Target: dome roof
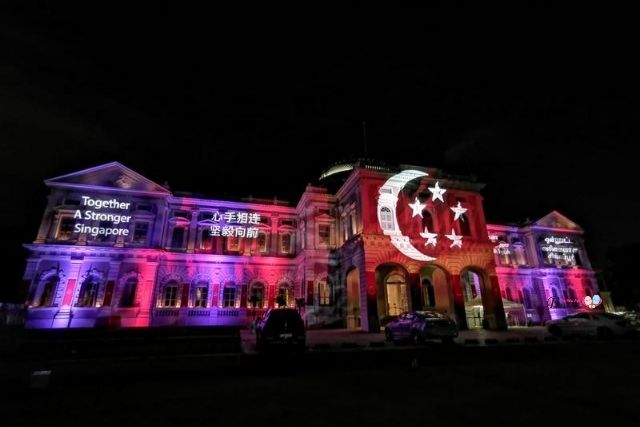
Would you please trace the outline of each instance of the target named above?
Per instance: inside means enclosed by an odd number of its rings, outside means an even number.
[[[357,167],[387,172],[391,172],[393,168],[381,161],[375,159],[365,158],[358,158],[351,160],[346,160],[335,162],[322,172],[319,179],[321,181],[331,176],[345,172],[349,172]]]

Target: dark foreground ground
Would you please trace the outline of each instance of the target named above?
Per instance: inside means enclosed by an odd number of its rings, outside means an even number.
[[[15,359],[4,362],[4,372],[13,373],[3,378],[0,425],[99,426],[147,425],[162,426],[256,425],[273,426],[338,426],[485,425],[533,426],[550,425],[640,425],[640,342],[636,340],[616,340],[607,342],[580,341],[504,346],[446,346],[435,344],[417,348],[406,346],[379,350],[309,351],[303,354],[193,354],[107,358],[20,361]],[[47,388],[35,388],[27,372],[39,368],[52,371]]]

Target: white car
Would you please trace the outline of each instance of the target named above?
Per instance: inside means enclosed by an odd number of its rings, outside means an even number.
[[[567,316],[562,319],[547,322],[548,331],[554,336],[581,335],[590,335],[605,338],[632,334],[634,330],[631,326],[629,321],[621,316],[610,313],[598,312],[581,312]]]

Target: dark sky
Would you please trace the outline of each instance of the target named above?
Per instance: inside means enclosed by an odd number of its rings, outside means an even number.
[[[442,23],[439,16],[404,10],[374,16],[358,11],[269,10],[274,18],[256,10],[250,17],[244,10],[148,9],[134,10],[61,8],[57,6],[13,7],[0,12],[0,140],[4,189],[1,228],[14,251],[11,274],[20,277],[25,255],[18,246],[34,239],[47,196],[42,179],[116,160],[160,183],[168,181],[172,189],[199,192],[212,197],[275,196],[296,202],[308,181],[314,183],[324,167],[337,160],[363,154],[362,120],[367,122],[369,156],[383,161],[440,167],[449,172],[473,175],[485,183],[485,210],[490,221],[518,221],[538,218],[555,208],[583,226],[595,266],[601,268],[607,248],[640,240],[635,145],[639,137],[638,70],[634,49],[623,42],[631,36],[597,31],[592,24],[573,29],[565,22],[525,25],[516,19],[507,28],[484,21],[472,28],[463,22]]]

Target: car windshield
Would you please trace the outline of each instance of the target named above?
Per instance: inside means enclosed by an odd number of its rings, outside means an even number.
[[[429,319],[430,318],[436,318],[440,319],[447,318],[441,314],[437,312],[427,311],[419,311],[415,313],[420,317]]]

